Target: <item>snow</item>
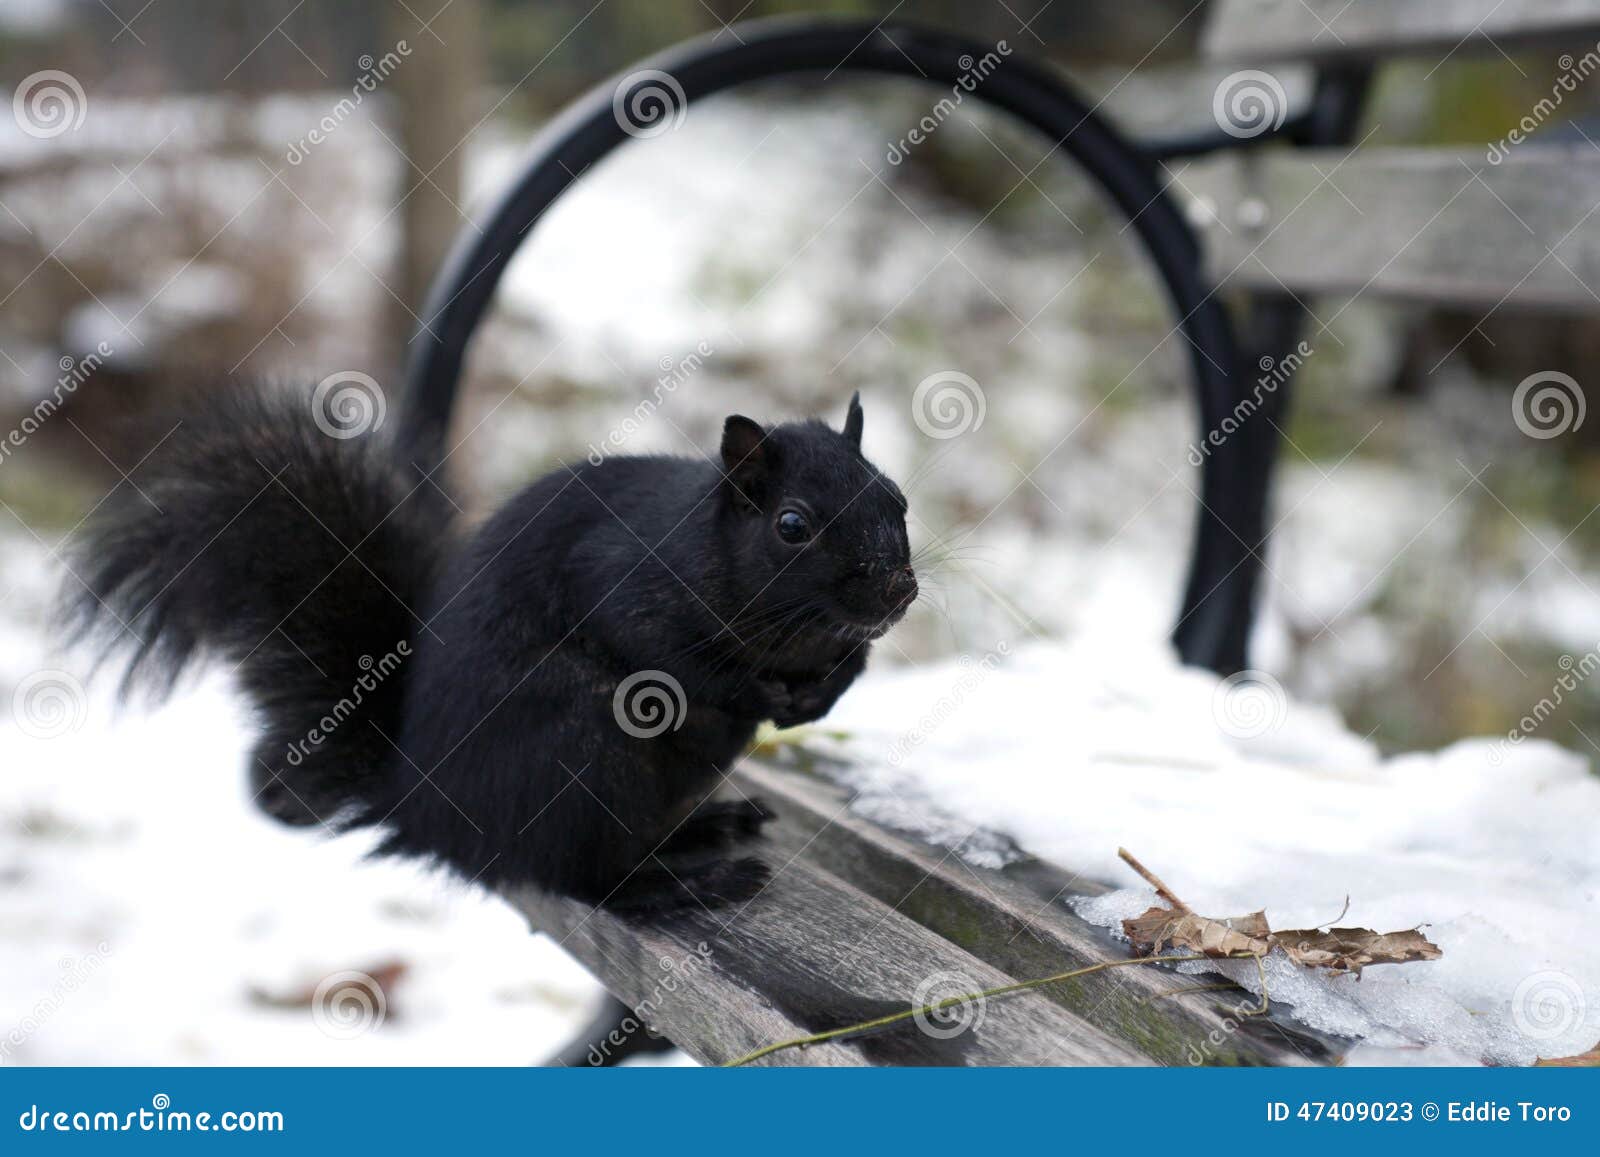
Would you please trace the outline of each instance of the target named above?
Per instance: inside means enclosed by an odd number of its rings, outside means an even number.
[[[258,814],[249,802],[243,775],[250,731],[240,703],[220,672],[186,688],[163,710],[117,709],[108,678],[88,679],[82,661],[50,653],[36,622],[57,574],[30,540],[6,538],[0,587],[7,615],[0,617],[0,907],[0,1064],[532,1064],[562,1045],[590,1016],[600,990],[581,967],[501,901],[402,864],[365,860],[369,838],[289,831]],[[374,998],[314,1005],[305,996],[341,972],[376,974],[393,963],[406,969],[384,992],[381,1013]]]
[[[1223,918],[1264,908],[1277,929],[1327,925],[1351,899],[1343,923],[1388,931],[1423,926],[1444,952],[1438,962],[1370,967],[1361,978],[1307,972],[1276,956],[1266,966],[1270,999],[1310,1026],[1363,1041],[1353,1060],[1390,1063],[1421,1048],[1436,1062],[1519,1064],[1584,1051],[1600,1038],[1600,962],[1592,948],[1600,907],[1600,782],[1578,756],[1543,741],[1505,747],[1484,739],[1386,759],[1327,710],[1292,702],[1268,676],[1228,681],[1177,664],[1164,646],[1085,632],[1068,642],[999,642],[986,656],[870,674],[829,715],[828,735],[809,739],[855,761],[856,808],[864,814],[943,843],[978,863],[994,866],[1006,859],[1006,840],[1088,878],[1124,885],[1110,894],[1074,904],[1084,918],[1111,929],[1156,902],[1153,891],[1118,861],[1117,847],[1127,846],[1198,912]],[[1238,961],[1219,968],[1253,991],[1260,989],[1255,965]]]

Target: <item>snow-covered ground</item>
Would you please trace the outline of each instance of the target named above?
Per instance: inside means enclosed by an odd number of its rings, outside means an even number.
[[[85,681],[82,663],[53,652],[32,615],[29,624],[7,619],[0,641],[0,1064],[532,1064],[563,1043],[591,1013],[599,991],[583,969],[499,902],[400,864],[363,860],[367,839],[288,831],[252,809],[243,777],[250,727],[239,702],[216,675],[186,688],[163,710],[118,709],[107,680]],[[3,546],[6,610],[38,612],[58,575],[35,544],[7,538]],[[342,972],[375,977],[338,991]]]

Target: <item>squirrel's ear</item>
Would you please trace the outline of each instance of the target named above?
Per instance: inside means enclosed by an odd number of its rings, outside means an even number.
[[[855,391],[850,402],[843,431],[844,438],[859,450],[863,432],[864,416],[860,401],[859,391]]]
[[[768,454],[765,444],[767,432],[759,423],[741,415],[733,415],[726,419],[722,435],[721,452],[725,472],[736,501],[749,508],[758,508],[769,470]]]

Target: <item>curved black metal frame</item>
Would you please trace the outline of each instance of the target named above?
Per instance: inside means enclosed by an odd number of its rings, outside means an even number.
[[[399,425],[401,448],[428,475],[437,470],[465,352],[507,265],[540,217],[590,165],[630,138],[612,109],[645,82],[636,74],[653,69],[673,77],[688,102],[749,81],[808,73],[871,72],[955,85],[988,48],[955,35],[907,26],[788,18],[739,25],[739,40],[723,46],[710,37],[681,45],[592,90],[539,135],[520,178],[499,203],[484,230],[464,233],[431,290],[408,371]],[[1300,302],[1286,296],[1256,295],[1244,315],[1244,350],[1202,270],[1198,241],[1159,180],[1158,161],[1283,138],[1299,146],[1348,144],[1368,88],[1368,71],[1362,64],[1320,71],[1310,106],[1272,132],[1243,142],[1220,132],[1140,145],[1126,140],[1100,119],[1060,76],[1010,56],[975,91],[984,101],[1010,112],[1060,146],[1128,216],[1162,279],[1190,349],[1200,431],[1222,429],[1259,355],[1277,357],[1294,343],[1306,316]],[[1227,673],[1244,667],[1265,526],[1268,485],[1288,389],[1279,389],[1270,397],[1266,422],[1250,423],[1204,458],[1200,504],[1184,603],[1173,637],[1184,661]],[[610,997],[595,1023],[552,1063],[588,1064],[588,1045],[628,1012]],[[668,1041],[640,1037],[639,1051],[671,1047]]]
[[[886,74],[954,87],[991,48],[958,35],[910,26],[782,17],[738,26],[740,40],[701,38],[671,49],[592,90],[538,135],[523,171],[481,229],[464,232],[430,291],[408,370],[399,427],[402,448],[418,468],[430,473],[437,467],[466,349],[512,256],[542,215],[589,166],[632,138],[612,110],[620,89],[624,99],[650,80],[638,74],[651,69],[672,76],[689,102],[741,84],[780,76],[815,75],[819,82],[840,72]],[[1164,189],[1156,157],[1116,133],[1057,73],[1011,55],[982,80],[972,95],[1017,117],[1052,141],[1089,175],[1131,221],[1168,294],[1189,349],[1200,433],[1220,428],[1236,403],[1242,363],[1226,312],[1202,272],[1198,240]],[[1184,661],[1225,672],[1243,667],[1257,572],[1256,548],[1262,537],[1265,476],[1254,439],[1233,438],[1214,448],[1202,465],[1201,497],[1184,604],[1173,636]]]

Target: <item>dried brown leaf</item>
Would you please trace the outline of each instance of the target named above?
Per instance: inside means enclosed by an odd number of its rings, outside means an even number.
[[[321,995],[324,1002],[338,999],[340,994],[348,990],[371,997],[373,988],[378,989],[377,996],[392,994],[396,986],[409,970],[409,966],[404,960],[390,959],[349,973],[349,979],[334,985]],[[297,987],[291,990],[275,992],[253,986],[249,992],[250,999],[259,1006],[279,1008],[313,1008],[317,1002],[320,982]]]
[[[1555,1058],[1538,1058],[1535,1063],[1536,1067],[1600,1067],[1600,1041],[1593,1048],[1584,1053],[1569,1057]]]
[[[1308,967],[1323,967],[1335,972],[1346,971],[1359,974],[1365,965],[1440,959],[1443,951],[1415,929],[1380,934],[1363,928],[1333,928],[1328,930],[1314,929],[1275,932],[1270,939],[1295,962]]]
[[[1123,920],[1124,932],[1142,954],[1150,954],[1172,947],[1219,957],[1243,955],[1264,955],[1270,948],[1270,932],[1264,912],[1258,912],[1235,918],[1220,920],[1200,916],[1192,912],[1153,906],[1142,915]]]
[[[1152,907],[1140,915],[1123,920],[1123,931],[1141,954],[1155,954],[1170,946],[1214,957],[1264,956],[1275,947],[1281,948],[1291,960],[1304,966],[1359,974],[1364,965],[1440,959],[1443,951],[1415,929],[1386,933],[1360,928],[1307,929],[1272,933],[1264,911],[1223,920],[1199,916],[1129,851],[1119,848],[1119,856],[1157,891],[1172,907]]]
[[[1123,930],[1140,953],[1157,953],[1170,947],[1217,957],[1265,956],[1273,947],[1281,948],[1292,961],[1303,966],[1358,974],[1367,965],[1440,959],[1443,952],[1416,929],[1384,933],[1362,928],[1309,929],[1272,932],[1263,911],[1223,920],[1204,917],[1187,910],[1153,907],[1140,915],[1123,920]]]

